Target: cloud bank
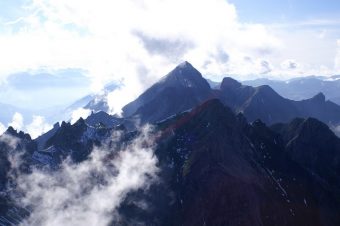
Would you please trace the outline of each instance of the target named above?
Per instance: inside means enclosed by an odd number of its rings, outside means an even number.
[[[157,165],[157,159],[154,155],[153,150],[153,141],[150,135],[150,128],[146,127],[141,130],[141,135],[120,150],[115,147],[94,148],[88,160],[75,165],[69,161],[63,162],[61,168],[57,171],[52,172],[36,169],[29,175],[21,175],[16,179],[19,191],[23,194],[19,200],[19,205],[32,209],[31,215],[20,225],[48,225],[53,226],[66,225],[95,225],[102,226],[107,225],[112,222],[119,221],[119,216],[116,210],[129,192],[139,189],[146,189],[156,180],[158,170]],[[119,140],[119,134],[115,134],[112,138],[113,143]]]
[[[103,89],[104,84],[113,81],[123,86],[109,95],[109,104],[112,112],[117,113],[123,105],[137,97],[143,90],[179,63],[185,60],[189,61],[205,75],[215,81],[226,75],[237,75],[237,79],[249,79],[271,75],[301,76],[307,73],[332,73],[333,69],[323,66],[324,61],[312,70],[308,68],[321,58],[328,59],[331,54],[328,38],[308,31],[292,32],[287,28],[240,22],[235,6],[224,0],[130,0],[122,1],[100,0],[96,1],[88,0],[28,0],[23,8],[23,16],[17,20],[7,22],[0,36],[0,57],[3,66],[0,73],[4,75],[14,71],[33,70],[44,68],[55,70],[67,68],[81,68],[92,81],[92,90],[98,91]],[[283,66],[288,59],[295,59],[299,62],[310,61],[311,65],[300,63],[299,68],[294,70]],[[327,54],[320,55],[320,51],[311,51],[309,47],[317,47],[328,47],[322,50]]]
[[[224,0],[153,0],[149,1],[139,0],[116,1],[106,0],[93,1],[87,0],[36,0],[28,2],[25,8],[26,16],[6,26],[7,30],[5,34],[0,35],[0,57],[3,61],[2,74],[20,70],[37,70],[43,68],[53,69],[74,68],[80,68],[85,70],[92,81],[92,89],[99,92],[108,81],[115,81],[123,84],[121,88],[110,95],[110,105],[112,111],[119,112],[122,105],[134,99],[147,87],[180,62],[187,60],[192,63],[205,74],[221,75],[227,73],[237,73],[241,74],[263,72],[261,64],[265,58],[280,48],[280,41],[275,37],[263,26],[259,24],[243,24],[238,21],[236,9],[233,5]],[[253,61],[244,60],[250,57]]]

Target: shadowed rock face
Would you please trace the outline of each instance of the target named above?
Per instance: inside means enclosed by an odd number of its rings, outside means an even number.
[[[299,113],[295,108],[294,104],[287,99],[281,97],[273,90],[268,86],[261,86],[256,88],[248,86],[243,86],[239,83],[231,78],[224,78],[220,89],[216,91],[219,98],[224,104],[230,107],[237,113],[242,112],[246,116],[249,121],[253,121],[257,119],[260,119],[268,123],[287,121],[299,115]]]
[[[212,99],[191,110],[176,115],[155,125],[156,147],[155,154],[159,161],[159,181],[151,186],[147,192],[138,191],[130,193],[119,208],[120,219],[118,224],[125,225],[141,224],[146,225],[263,225],[268,226],[275,225],[282,226],[289,225],[334,226],[339,225],[340,200],[339,195],[339,177],[335,172],[339,172],[339,155],[340,151],[339,140],[323,123],[315,119],[296,119],[286,124],[279,124],[269,127],[258,119],[249,125],[242,114],[235,116],[232,110],[226,107],[217,99]],[[87,158],[93,144],[99,145],[108,138],[113,131],[119,129],[126,140],[118,140],[122,144],[137,134],[128,132],[122,128],[107,128],[103,125],[96,127],[89,126],[85,120],[81,119],[73,125],[64,122],[46,142],[45,150],[41,153],[47,154],[50,147],[56,148],[63,154],[63,158],[70,156],[78,163]],[[44,163],[32,162],[35,151],[27,153],[27,164],[32,167]],[[0,212],[5,217],[12,205],[5,196],[6,204]],[[24,148],[35,142],[29,139],[22,143]],[[140,202],[146,203],[141,208]],[[26,213],[19,217],[24,217]]]
[[[121,213],[129,219],[148,219],[147,224],[164,225],[312,225],[337,225],[339,221],[339,208],[340,200],[337,194],[340,185],[331,185],[331,181],[327,181],[328,172],[318,173],[317,169],[307,167],[295,159],[286,143],[288,139],[297,136],[308,136],[308,131],[303,130],[283,130],[279,133],[274,131],[258,120],[251,124],[247,124],[242,116],[236,116],[218,100],[211,100],[188,112],[158,124],[158,128],[164,131],[156,152],[160,162],[161,172],[161,183],[151,188],[150,193],[143,198],[150,208],[145,215],[138,215],[137,208],[123,203]],[[316,128],[325,127],[326,131],[314,130],[323,133],[333,134],[323,123],[316,120],[313,123]],[[310,141],[296,141],[302,145]],[[333,135],[334,142],[339,142],[338,138]],[[309,150],[297,148],[303,153]],[[290,124],[283,124],[282,127],[290,127]],[[310,135],[308,139],[318,139]],[[336,147],[336,153],[340,153],[340,149]],[[291,135],[292,131],[298,134]]]
[[[313,118],[309,118],[307,119],[297,119],[286,125],[280,124],[272,126],[272,129],[283,135],[284,143],[285,141],[286,150],[293,159],[307,169],[312,171],[324,180],[331,186],[340,187],[340,141],[330,129],[319,121]]]

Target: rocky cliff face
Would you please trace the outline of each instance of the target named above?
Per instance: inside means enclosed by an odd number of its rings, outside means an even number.
[[[146,198],[151,211],[147,213],[148,225],[159,221],[163,225],[330,225],[337,225],[340,219],[338,214],[339,208],[338,185],[331,186],[332,181],[326,182],[328,176],[332,175],[331,171],[319,173],[317,168],[308,168],[296,159],[287,145],[287,137],[296,137],[288,131],[277,132],[258,120],[251,124],[247,124],[241,115],[236,116],[218,100],[211,100],[192,110],[158,125],[163,133],[156,153],[159,159],[162,170],[162,182],[152,188],[153,197]],[[335,143],[339,141],[323,123],[316,121],[314,126],[327,128],[323,133],[330,134]],[[294,131],[301,136],[308,136],[309,130]],[[122,215],[126,214],[131,220],[136,214],[127,213],[123,205]],[[297,150],[304,152],[308,150],[301,146]],[[335,147],[333,153],[339,153],[340,149]],[[309,141],[296,141],[302,145]],[[290,128],[290,123],[281,126]],[[309,139],[318,139],[310,135]]]

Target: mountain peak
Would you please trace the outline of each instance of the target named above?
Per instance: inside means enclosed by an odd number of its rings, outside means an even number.
[[[87,125],[95,127],[97,126],[104,125],[106,126],[104,127],[111,128],[118,125],[122,123],[123,119],[118,118],[110,115],[107,113],[103,111],[98,111],[100,112],[92,113],[85,121]]]
[[[242,85],[241,83],[234,79],[230,77],[226,77],[224,78],[223,78],[220,88],[221,90],[232,89],[236,89],[241,87]]]
[[[185,61],[181,63],[175,68],[183,68],[181,69],[186,68],[193,68],[193,66],[187,61]]]
[[[207,81],[202,77],[201,73],[188,62],[184,60],[184,62],[180,64],[176,67],[160,81],[168,86],[170,86],[177,87],[178,85],[184,87],[197,88],[206,90],[210,90],[210,87]]]
[[[333,134],[327,125],[315,118],[309,117],[303,122],[303,126],[305,127],[306,132],[311,133],[313,132],[314,133],[322,131],[322,134],[325,135],[328,133],[329,134]]]
[[[258,87],[257,86],[257,90],[265,93],[272,93],[276,91],[271,87],[268,85],[262,85]]]
[[[17,138],[31,140],[31,139],[30,135],[25,133],[22,131],[18,131],[11,126],[9,126],[7,130],[6,130],[4,134],[6,134]]]
[[[197,113],[199,112],[199,116],[200,115],[211,122],[216,122],[214,123],[219,124],[223,121],[234,122],[236,121],[236,117],[232,111],[232,110],[227,107],[218,99],[214,98],[206,101],[194,109],[192,112]]]
[[[312,98],[313,101],[321,102],[325,102],[325,95],[321,92],[318,93],[318,94],[313,97]]]
[[[177,75],[175,76],[180,76],[187,77],[191,75],[198,77],[202,77],[201,73],[188,62],[186,60],[175,67],[166,77],[172,76]]]
[[[6,131],[7,134],[12,135],[16,135],[17,134],[17,130],[16,130],[11,126],[10,125]]]
[[[134,114],[142,115],[143,120],[150,120],[154,122],[164,119],[179,112],[187,110],[196,106],[208,98],[211,93],[210,85],[203,77],[200,72],[189,63],[186,61],[176,67],[159,81],[153,85],[142,94],[134,101],[123,107],[123,115],[126,117],[131,116]]]
[[[76,126],[82,126],[86,124],[84,119],[81,117],[73,124]]]

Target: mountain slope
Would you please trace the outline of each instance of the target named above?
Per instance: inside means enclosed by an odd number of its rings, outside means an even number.
[[[210,87],[206,80],[202,76],[190,63],[184,62],[178,66],[172,71],[155,84],[148,89],[134,101],[126,105],[123,109],[123,115],[126,117],[134,116],[138,115],[142,122],[155,122],[163,119],[175,114],[191,108],[202,102],[208,98],[210,94]]]
[[[285,125],[281,124],[273,125],[272,129],[283,135],[285,146],[286,144],[286,150],[293,159],[304,167],[314,172],[326,181],[329,185],[339,187],[340,189],[340,151],[340,140],[326,125],[313,118],[309,118],[307,119],[297,119]]]
[[[272,89],[268,86],[261,86],[256,88],[248,86],[243,86],[242,84],[231,78],[224,78],[221,84],[220,89],[216,91],[219,97],[224,104],[230,107],[237,113],[242,112],[246,116],[249,121],[253,121],[257,119],[260,119],[268,123],[277,122],[281,122],[286,121],[295,117],[299,115],[298,111],[295,108],[293,103],[289,100],[284,98],[279,95]]]
[[[340,140],[321,122],[314,119],[296,119],[287,124],[279,124],[270,128],[258,120],[249,125],[241,114],[235,115],[232,110],[225,106],[217,99],[212,99],[192,109],[155,124],[155,154],[158,158],[159,176],[158,182],[150,185],[147,191],[130,192],[119,207],[119,225],[132,225],[136,224],[147,225],[232,225],[257,226],[285,225],[334,226],[340,224],[340,209],[339,188],[339,175],[334,174],[339,168]],[[44,165],[51,165],[50,170],[58,170],[58,164],[69,156],[76,163],[84,161],[91,153],[93,145],[102,145],[118,129],[124,138],[111,141],[112,145],[123,146],[136,136],[139,132],[127,132],[124,127],[106,128],[102,125],[95,127],[89,125],[82,118],[76,124],[62,123],[47,140],[43,150],[38,150],[36,143],[25,134],[9,131],[21,140],[25,140],[19,148],[30,151],[25,154],[25,161],[29,168]],[[8,209],[16,207],[8,201],[1,216],[6,216]],[[19,217],[24,217],[26,213],[22,213]],[[118,224],[115,220],[112,225]],[[331,163],[327,165],[324,161]],[[3,151],[11,148],[7,147]]]
[[[137,194],[131,195],[139,197],[146,202],[149,208],[143,213],[143,219],[148,219],[146,224],[167,225],[276,225],[337,225],[340,221],[338,213],[340,209],[340,200],[337,196],[338,186],[330,187],[321,180],[328,177],[329,172],[315,176],[317,172],[313,169],[307,169],[293,158],[285,144],[286,132],[276,133],[260,121],[256,121],[252,124],[247,124],[241,115],[236,117],[232,112],[217,100],[206,102],[189,112],[184,113],[158,124],[158,128],[162,131],[156,152],[161,170],[161,184],[153,185],[148,195]],[[131,204],[131,199],[129,204],[123,203],[121,213],[127,224],[140,220],[140,210],[137,205]],[[322,133],[333,133],[328,129],[319,133],[315,131],[320,137]],[[299,136],[305,136],[306,131],[298,131]],[[319,126],[327,128],[323,123],[316,121]],[[335,153],[340,153],[340,149],[336,147]],[[308,152],[308,149],[301,149],[300,152]],[[305,139],[304,143],[314,142]]]
[[[271,124],[281,122],[287,122],[296,117],[314,117],[330,125],[338,125],[340,122],[340,106],[337,105],[330,101],[325,101],[325,97],[322,93],[316,94],[313,98],[299,101],[290,100],[282,97],[270,87],[266,85],[257,87],[245,86],[231,78],[224,78],[219,89],[215,91],[222,102],[233,109],[236,113],[243,112],[249,121],[253,121],[257,119],[260,119],[266,123]]]

